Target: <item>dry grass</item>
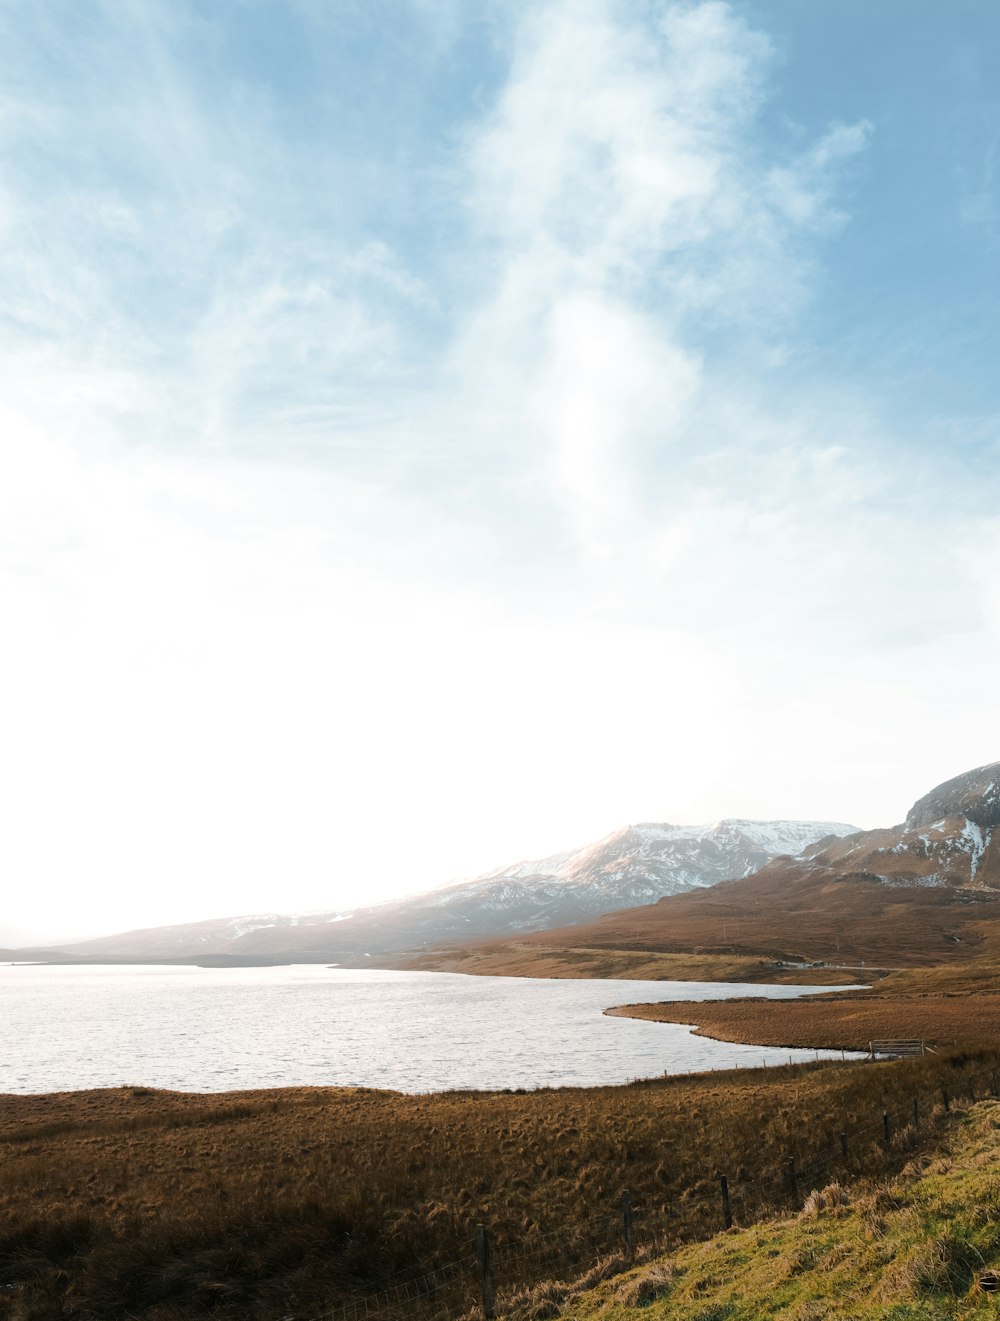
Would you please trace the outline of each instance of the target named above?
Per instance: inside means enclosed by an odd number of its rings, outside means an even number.
[[[993,954],[961,963],[893,971],[880,984],[879,990],[902,994],[954,994],[967,995],[1000,992],[1000,963]]]
[[[960,1096],[967,1067],[986,1077],[1000,1056],[982,1055],[871,1066],[822,1066],[671,1079],[618,1088],[412,1096],[362,1090],[303,1089],[201,1096],[133,1089],[0,1099],[0,1287],[0,1298],[16,1300],[18,1321],[70,1316],[80,1321],[165,1321],[210,1315],[244,1321],[311,1316],[338,1301],[373,1293],[404,1272],[426,1272],[469,1254],[476,1222],[489,1224],[507,1284],[533,1285],[552,1271],[540,1258],[512,1276],[515,1251],[556,1233],[585,1248],[595,1213],[613,1215],[621,1189],[629,1188],[641,1217],[670,1207],[674,1235],[695,1235],[718,1222],[717,1170],[727,1171],[736,1200],[751,1181],[779,1173],[788,1152],[807,1154],[834,1145],[839,1130],[877,1122],[886,1105],[906,1119],[914,1092],[946,1083]],[[859,1141],[851,1154],[865,1167],[905,1162],[905,1152],[880,1153]],[[457,1311],[471,1300],[469,1279],[450,1297]]]
[[[989,1101],[965,1113],[942,1137],[952,1159],[907,1171],[891,1183],[853,1186],[851,1201],[846,1205],[832,1192],[837,1211],[771,1220],[715,1237],[712,1241],[672,1251],[669,1260],[657,1259],[612,1282],[575,1296],[572,1308],[557,1314],[578,1321],[657,1321],[682,1317],[689,1321],[762,1321],[773,1316],[798,1321],[960,1321],[997,1316],[996,1296],[982,1289],[980,1280],[995,1278],[1000,1259],[1000,1221],[997,1214],[1000,1107]]]
[[[920,1039],[930,1043],[970,1047],[1000,1040],[1000,993],[905,994],[878,993],[849,993],[830,998],[810,996],[802,1000],[776,1002],[760,999],[631,1005],[607,1011],[615,1015],[673,1023],[697,1023],[699,1034],[727,1041],[777,1046],[860,1050],[876,1039]]]
[[[802,1215],[816,1217],[826,1214],[838,1215],[849,1203],[850,1199],[845,1188],[839,1182],[835,1181],[820,1189],[813,1189],[806,1199],[803,1208]]]

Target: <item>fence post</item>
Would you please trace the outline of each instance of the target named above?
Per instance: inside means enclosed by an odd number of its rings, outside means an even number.
[[[733,1220],[731,1212],[728,1182],[727,1176],[720,1174],[719,1179],[724,1221],[725,1228],[728,1229],[732,1227]]]
[[[476,1254],[482,1298],[482,1306],[484,1321],[494,1321],[495,1313],[495,1298],[492,1271],[492,1256],[489,1235],[484,1225],[478,1224],[476,1232]]]
[[[920,1133],[920,1102],[918,1097],[914,1097],[913,1104],[913,1109],[914,1125],[916,1136],[919,1137]]]
[[[794,1156],[790,1156],[787,1160],[786,1165],[786,1170],[789,1189],[793,1203],[797,1203],[799,1196],[798,1179],[796,1167],[796,1161]]]
[[[997,1077],[997,1073],[995,1069],[991,1069],[991,1090],[994,1097],[998,1095]]]
[[[846,1130],[839,1133],[840,1148],[843,1161],[847,1163],[849,1158],[848,1155],[848,1143]]]
[[[974,1076],[970,1074],[967,1080],[967,1086],[969,1098],[971,1101],[975,1102],[976,1098],[975,1087],[975,1080]]]
[[[950,1097],[946,1086],[942,1084],[941,1090],[944,1109],[947,1114],[950,1110]]]
[[[883,1111],[883,1128],[884,1142],[887,1148],[890,1143],[890,1136],[891,1132],[890,1117],[888,1111]]]
[[[635,1248],[635,1237],[634,1218],[630,1195],[628,1191],[623,1191],[621,1198],[621,1209],[623,1228],[623,1232],[628,1258],[634,1256]]]

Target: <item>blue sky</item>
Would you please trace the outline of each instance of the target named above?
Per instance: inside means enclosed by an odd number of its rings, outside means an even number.
[[[615,0],[119,2],[0,4],[0,590],[12,643],[0,660],[5,735],[0,774],[12,821],[0,863],[17,885],[9,931],[50,936],[243,911],[348,906],[582,842],[634,819],[689,821],[732,815],[894,822],[931,783],[996,756],[999,593],[996,148],[1000,12],[991,4],[769,0],[743,4]]]
[[[849,203],[853,220],[826,258],[826,279],[812,331],[828,369],[869,377],[894,423],[918,426],[946,412],[950,418],[996,409],[996,382],[988,366],[996,347],[997,225],[994,169],[1000,106],[997,38],[1000,16],[988,3],[961,3],[948,7],[890,0],[877,4],[768,4],[755,11],[763,22],[773,21],[783,59],[772,109],[775,115],[816,127],[829,117],[865,118],[875,126],[858,186]]]

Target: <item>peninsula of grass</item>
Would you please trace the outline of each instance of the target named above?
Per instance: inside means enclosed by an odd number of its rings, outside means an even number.
[[[1000,994],[930,994],[894,995],[850,993],[834,998],[810,996],[800,1000],[782,1001],[748,998],[723,1001],[670,1002],[619,1006],[605,1011],[612,1015],[669,1023],[696,1025],[696,1034],[725,1041],[766,1046],[864,1050],[872,1040],[922,1040],[936,1047],[974,1045],[985,1040],[1000,1040]]]

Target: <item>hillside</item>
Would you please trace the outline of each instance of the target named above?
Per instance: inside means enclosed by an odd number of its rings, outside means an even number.
[[[914,804],[902,825],[818,842],[798,858],[776,858],[751,876],[728,881],[707,890],[668,897],[654,904],[604,916],[593,923],[528,937],[520,944],[540,948],[637,949],[662,951],[765,955],[779,959],[879,964],[888,967],[970,959],[992,948],[1000,927],[1000,763],[993,763],[938,786]]]
[[[940,1154],[916,1159],[899,1177],[884,1186],[829,1184],[823,1196],[811,1191],[799,1215],[737,1229],[646,1263],[590,1290],[570,1291],[553,1286],[535,1291],[535,1308],[548,1292],[550,1317],[568,1316],[577,1321],[695,1321],[763,1321],[773,1317],[794,1321],[937,1321],[997,1314],[996,1296],[979,1285],[1000,1269],[1000,1232],[996,1215],[999,1106],[990,1101],[974,1107],[948,1135]],[[519,1321],[533,1315],[529,1305],[512,1314]]]
[[[778,853],[795,853],[821,840],[828,842],[854,830],[843,823],[725,820],[704,827],[650,823],[628,826],[590,845],[540,860],[518,862],[476,878],[395,902],[349,910],[294,915],[270,913],[134,931],[61,947],[72,956],[92,958],[245,958],[310,960],[355,964],[450,942],[505,937],[583,921],[614,909],[648,903],[660,897],[713,886],[728,877],[750,875]]]

